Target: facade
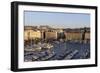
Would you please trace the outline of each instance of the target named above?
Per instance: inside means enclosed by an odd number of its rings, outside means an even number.
[[[86,32],[85,35],[85,40],[90,40],[90,32]]]
[[[39,31],[32,31],[30,34],[30,39],[34,39],[37,38],[41,39],[41,32]]]
[[[26,41],[30,39],[30,33],[33,31],[29,30],[24,30],[24,40]]]
[[[65,32],[65,39],[68,40],[81,40],[82,36],[83,35],[79,32]]]
[[[77,40],[81,41],[86,40],[90,40],[90,29],[88,28],[89,29],[55,29],[51,28],[50,30],[50,27],[46,26],[42,26],[39,28],[38,29],[35,25],[34,27],[25,27],[24,32],[24,40],[26,41],[31,39],[32,40],[33,40],[37,38],[45,40],[55,40],[59,39],[70,40],[74,41]],[[81,31],[83,30],[84,32]]]
[[[47,31],[49,32],[45,32],[45,39],[50,40],[48,39],[53,39],[53,40],[57,39],[57,32],[51,32]]]
[[[29,30],[25,30],[24,33],[24,40],[29,40],[30,39],[34,40],[35,38],[39,38],[40,40],[41,36],[41,32],[39,31]]]

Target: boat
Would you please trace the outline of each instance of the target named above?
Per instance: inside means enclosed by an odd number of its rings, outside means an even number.
[[[40,58],[38,56],[32,56],[32,61],[36,61]]]
[[[65,57],[65,59],[71,59],[74,55],[78,53],[78,50],[76,50],[74,51]]]
[[[23,50],[27,51],[31,51],[29,52],[36,51],[41,51],[42,47],[38,46],[30,48],[26,48]]]
[[[53,45],[49,44],[43,44],[45,45],[41,48],[48,49],[54,48],[53,47]]]
[[[48,56],[41,58],[42,61],[51,59],[53,57],[57,54],[54,53],[49,54]]]

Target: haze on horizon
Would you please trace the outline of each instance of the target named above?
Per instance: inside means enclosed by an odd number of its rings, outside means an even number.
[[[85,14],[81,13],[71,13],[57,12],[46,12],[32,11],[24,11],[24,24],[25,22],[24,26],[49,26],[55,28],[77,28],[90,27],[90,14],[87,14],[83,13]]]

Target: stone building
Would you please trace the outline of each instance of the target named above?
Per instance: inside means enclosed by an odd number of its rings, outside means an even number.
[[[29,30],[25,30],[24,33],[24,40],[30,40],[28,39],[35,40],[33,39],[37,38],[41,39],[41,32],[39,31]]]
[[[68,40],[81,40],[82,36],[83,35],[79,32],[73,31],[75,32],[65,32],[65,39]]]
[[[52,31],[54,32],[51,31],[49,32],[50,31],[46,32],[45,33],[45,39],[49,40],[50,39],[54,40],[57,39],[57,32]]]
[[[85,40],[90,40],[90,32],[86,32],[85,35]]]

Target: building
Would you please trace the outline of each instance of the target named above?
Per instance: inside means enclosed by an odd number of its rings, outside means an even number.
[[[90,40],[90,32],[86,32],[85,35],[85,40]]]
[[[57,32],[51,31],[47,31],[49,32],[45,32],[45,39],[49,40],[50,39],[54,40],[57,39]]]
[[[50,27],[46,25],[38,27],[41,29],[50,29]]]
[[[71,29],[64,32],[65,36],[65,39],[68,40],[75,41],[86,42],[90,42],[90,30],[88,29]]]
[[[82,36],[83,35],[79,32],[74,32],[76,31],[72,32],[65,32],[65,39],[68,40],[81,40]]]
[[[90,28],[81,28],[69,29],[71,28],[63,29],[57,29],[51,28],[48,26],[40,26],[38,29],[37,26],[25,26],[24,31],[24,40],[27,40],[25,41],[29,40],[33,40],[37,38],[44,40],[57,40],[61,39],[66,40],[77,41],[75,40],[80,41],[84,41],[85,39],[85,41],[89,40],[90,42]]]
[[[39,28],[36,26],[24,26],[24,30],[35,30]]]
[[[32,39],[33,40],[37,38],[41,39],[41,32],[39,31],[29,30],[25,30],[24,33],[24,40],[27,40]]]
[[[38,38],[41,39],[41,32],[39,31],[32,31],[30,34],[30,39],[34,39]]]
[[[32,33],[32,30],[24,30],[24,41],[28,41],[30,38],[30,33]]]

